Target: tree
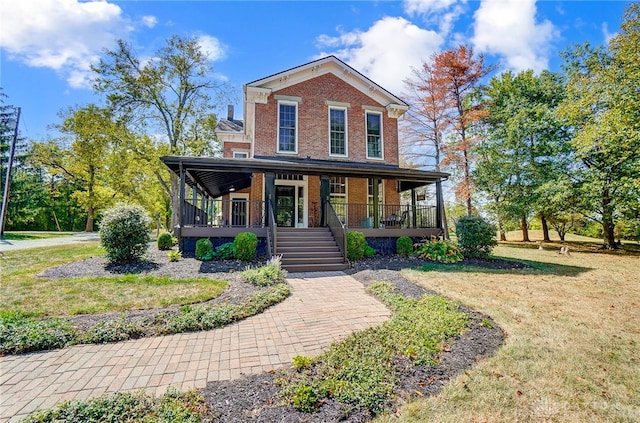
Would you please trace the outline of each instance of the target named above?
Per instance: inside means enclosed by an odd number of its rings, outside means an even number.
[[[449,142],[442,147],[445,154],[444,165],[452,165],[461,171],[461,180],[455,187],[456,196],[464,201],[468,215],[473,214],[472,199],[473,185],[471,175],[473,158],[472,149],[477,140],[471,133],[471,127],[479,122],[486,112],[474,100],[476,88],[484,77],[494,70],[496,66],[485,66],[483,55],[475,57],[471,47],[462,45],[455,49],[448,50],[436,55],[433,59],[433,66],[438,81],[444,84],[448,101],[452,106],[450,121],[453,132]]]
[[[634,3],[627,8],[620,33],[611,40],[608,49],[600,48],[594,49],[587,44],[573,47],[564,54],[566,71],[568,76],[568,96],[561,108],[562,115],[573,125],[574,136],[571,144],[575,155],[576,167],[573,173],[574,185],[582,212],[602,225],[605,248],[618,248],[615,239],[615,226],[625,209],[633,208],[640,197],[640,74],[640,12],[640,4]]]
[[[85,231],[93,231],[96,214],[99,209],[109,205],[113,200],[118,190],[108,180],[126,180],[127,162],[120,161],[114,154],[117,145],[128,136],[124,128],[113,121],[111,111],[94,105],[90,105],[74,110],[69,110],[59,128],[62,133],[68,135],[66,139],[54,140],[44,143],[34,143],[32,147],[33,160],[36,165],[43,166],[53,174],[73,182],[78,188],[73,195],[85,209],[87,215]],[[70,145],[66,149],[65,144]]]
[[[474,172],[476,184],[494,200],[500,217],[520,220],[523,233],[523,241],[528,241],[528,219],[537,214],[546,228],[546,217],[552,213],[539,187],[558,179],[567,166],[567,144],[569,133],[564,122],[557,117],[556,111],[565,94],[564,81],[560,75],[545,71],[537,76],[530,70],[515,75],[509,71],[492,79],[484,91],[488,112],[484,119],[485,136],[483,141],[476,150],[481,157]],[[545,240],[549,240],[548,228],[545,232]]]
[[[137,132],[147,130],[156,131],[164,137],[169,146],[168,153],[178,155],[211,153],[216,140],[212,136],[211,126],[216,120],[210,114],[212,95],[219,101],[226,98],[228,90],[224,84],[215,83],[210,78],[212,67],[208,58],[201,48],[196,38],[185,38],[174,36],[167,40],[166,46],[160,49],[152,60],[146,60],[135,53],[130,45],[119,39],[117,49],[105,52],[108,56],[92,68],[96,75],[94,90],[105,94],[110,105],[117,114],[131,117],[130,124],[137,126]],[[156,172],[156,177],[171,199],[173,213],[172,224],[177,226],[179,205],[179,180],[177,175],[170,173],[169,182],[161,178],[161,172]]]

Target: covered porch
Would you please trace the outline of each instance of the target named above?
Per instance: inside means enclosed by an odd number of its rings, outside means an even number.
[[[216,238],[232,238],[240,232],[250,231],[265,239],[265,248],[268,255],[277,254],[277,230],[285,226],[300,229],[322,227],[330,227],[338,244],[342,244],[347,230],[357,230],[363,232],[367,238],[396,238],[400,236],[419,238],[443,235],[443,208],[441,182],[449,176],[445,173],[424,171],[383,164],[361,163],[274,157],[260,157],[244,159],[166,156],[160,159],[180,178],[180,193],[179,225],[174,230],[179,239]],[[352,202],[333,194],[335,181],[348,179],[354,181],[351,188],[357,201]],[[424,194],[425,188],[431,190],[428,196]],[[355,186],[361,181],[363,189]]]

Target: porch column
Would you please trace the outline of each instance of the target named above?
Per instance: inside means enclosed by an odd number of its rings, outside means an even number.
[[[373,228],[379,228],[380,216],[379,192],[380,178],[372,178],[373,190]]]
[[[411,196],[412,216],[412,228],[417,228],[417,194],[415,188],[411,188]]]
[[[183,243],[181,235],[181,228],[183,227],[184,213],[185,191],[185,178],[186,170],[182,168],[182,163],[180,163],[179,174],[179,195],[178,218],[178,223],[177,227],[174,227],[174,234],[179,240],[179,248],[183,251]]]
[[[439,179],[436,183],[436,199],[437,203],[436,212],[436,221],[439,226],[443,231],[443,239],[449,239],[448,228],[447,229],[446,216],[444,206],[444,202],[442,190],[442,183]]]
[[[267,212],[269,207],[275,207],[275,173],[264,173],[265,183],[265,192],[264,199],[267,206]],[[270,220],[266,219],[267,227]],[[273,202],[273,204],[269,204],[270,198]],[[275,215],[275,210],[273,210],[273,211]]]
[[[320,206],[321,204],[320,213],[320,226],[325,226],[326,222],[325,211],[325,204],[331,193],[330,190],[330,180],[329,176],[324,175],[320,177]]]

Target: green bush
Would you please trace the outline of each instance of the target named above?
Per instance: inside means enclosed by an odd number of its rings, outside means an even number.
[[[365,247],[364,253],[364,257],[370,258],[375,256],[376,254],[376,250],[367,244]]]
[[[284,282],[287,274],[286,270],[282,269],[281,264],[281,256],[275,256],[268,261],[265,265],[254,269],[248,268],[242,272],[241,276],[251,284],[259,286],[266,286],[273,285]]]
[[[152,221],[142,206],[122,204],[107,210],[104,213],[100,225],[100,233],[101,242],[107,253],[108,260],[112,263],[121,263],[139,260],[143,256],[147,250],[150,239],[148,233],[148,225]]]
[[[496,235],[497,230],[495,226],[489,223],[479,216],[475,215],[464,216],[459,219],[456,224],[456,232],[458,244],[464,256],[470,258],[481,258],[488,257],[491,253],[493,249],[497,244]]]
[[[413,254],[413,241],[407,236],[402,236],[397,239],[396,244],[396,251],[398,255],[405,256],[409,256]]]
[[[235,236],[234,243],[234,254],[236,258],[240,260],[249,262],[255,259],[257,254],[258,238],[254,233],[250,232],[242,232]]]
[[[318,397],[314,391],[310,386],[303,385],[298,388],[293,396],[293,407],[302,412],[310,413],[315,411],[316,405],[318,401]]]
[[[456,244],[447,240],[439,240],[435,239],[429,240],[424,239],[418,244],[416,244],[416,251],[415,253],[417,257],[443,263],[454,263],[462,261],[464,257],[462,253]]]
[[[208,238],[201,238],[196,241],[195,255],[197,259],[205,261],[212,260],[214,251],[213,246],[211,242]]]
[[[364,255],[367,244],[366,239],[363,233],[358,231],[351,231],[347,233],[347,258],[351,261],[356,261],[362,259]]]
[[[214,256],[219,259],[226,260],[232,259],[235,257],[234,252],[234,244],[233,242],[229,242],[221,245],[216,248]]]
[[[163,233],[158,237],[157,241],[158,249],[161,250],[170,250],[173,246],[173,238],[171,234],[169,233]]]

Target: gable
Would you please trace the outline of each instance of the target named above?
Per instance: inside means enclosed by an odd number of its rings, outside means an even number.
[[[408,105],[402,100],[380,86],[334,56],[329,56],[255,81],[245,85],[245,94],[247,101],[265,104],[270,94],[311,80],[317,77],[330,74],[338,78],[387,109],[389,117],[398,118],[408,109]]]

